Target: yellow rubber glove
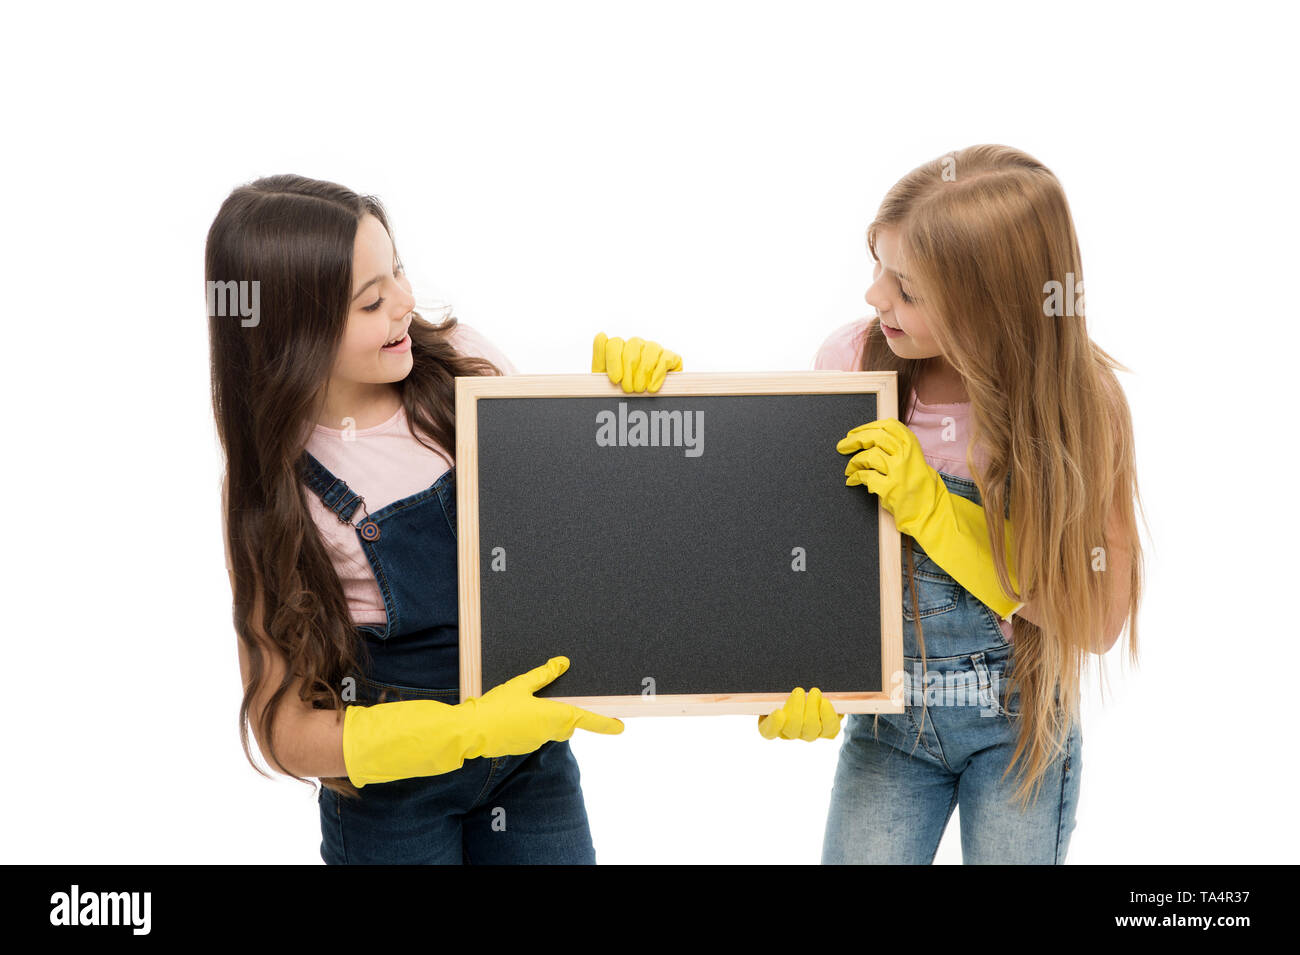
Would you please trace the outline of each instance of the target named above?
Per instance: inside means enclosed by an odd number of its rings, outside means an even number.
[[[835,447],[841,453],[854,453],[845,470],[847,486],[865,484],[870,492],[879,496],[884,507],[892,514],[899,531],[915,538],[930,558],[972,594],[1006,621],[1025,603],[1003,593],[997,577],[983,507],[949,491],[938,472],[925,461],[917,435],[895,418],[876,420],[851,430]],[[1005,546],[1011,583],[1018,590],[1014,560],[1014,540],[1010,521],[1004,519]]]
[[[521,755],[535,751],[548,741],[568,740],[577,728],[605,734],[620,734],[625,726],[621,721],[552,700],[540,699],[532,695],[568,669],[569,660],[561,656],[495,687],[482,696],[453,705],[431,700],[412,700],[345,708],[342,750],[349,780],[357,787],[412,777],[437,775],[459,769],[468,758]]]
[[[807,695],[800,686],[794,690],[783,707],[764,717],[759,717],[758,730],[764,738],[800,739],[810,741],[820,738],[834,738],[839,732],[841,720],[830,701],[824,698],[819,688],[813,688]]]
[[[622,384],[625,393],[648,391],[657,393],[668,371],[682,371],[682,357],[655,342],[636,337],[625,340],[621,338],[607,338],[603,332],[596,335],[593,344],[592,372],[607,372],[611,383]]]

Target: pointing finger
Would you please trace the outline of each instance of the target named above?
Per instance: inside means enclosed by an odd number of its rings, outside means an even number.
[[[575,707],[576,715],[575,727],[602,734],[611,735],[621,734],[626,726],[621,720]]]

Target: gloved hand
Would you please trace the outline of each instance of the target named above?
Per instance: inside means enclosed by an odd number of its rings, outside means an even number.
[[[568,669],[570,660],[561,656],[495,687],[482,696],[453,705],[431,700],[412,700],[345,708],[343,736],[344,761],[350,781],[359,788],[370,783],[441,774],[461,768],[465,759],[527,754],[549,741],[569,740],[576,728],[612,735],[623,732],[623,722],[552,700],[532,696]]]
[[[682,371],[682,357],[664,348],[660,344],[637,337],[626,340],[619,338],[607,338],[603,332],[597,334],[593,343],[592,372],[607,372],[611,383],[622,384],[625,393],[649,391],[657,393],[668,371]]]
[[[759,717],[758,727],[761,735],[766,739],[783,738],[810,741],[820,738],[834,738],[839,732],[841,720],[830,701],[825,699],[818,688],[814,688],[806,695],[800,686],[794,690],[783,707],[764,717]]]
[[[1004,594],[997,578],[983,507],[949,491],[937,471],[925,462],[919,441],[913,431],[896,419],[885,418],[854,428],[835,446],[840,453],[855,453],[846,467],[846,486],[865,484],[893,516],[899,531],[915,538],[929,557],[966,589],[1005,620],[1025,603]],[[1005,544],[1010,580],[1017,591],[1013,534],[1010,522],[1004,519]]]

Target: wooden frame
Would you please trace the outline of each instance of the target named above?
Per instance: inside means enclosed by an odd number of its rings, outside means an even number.
[[[634,400],[643,393],[625,393],[603,373],[558,375],[475,376],[456,378],[456,436],[460,661],[461,699],[482,695],[478,495],[478,399],[509,397],[598,397]],[[879,418],[897,417],[896,372],[807,371],[759,373],[671,373],[653,396],[696,396],[785,394],[876,393]],[[879,506],[882,692],[825,694],[839,713],[902,713],[901,686],[891,693],[890,686],[903,671],[900,535],[890,512]],[[547,697],[615,717],[658,715],[768,714],[784,704],[788,694],[738,693],[694,695]]]

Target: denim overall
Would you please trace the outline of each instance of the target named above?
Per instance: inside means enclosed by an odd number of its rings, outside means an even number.
[[[1080,728],[1076,719],[1064,750],[1048,768],[1037,797],[1024,814],[1012,799],[1019,767],[1001,779],[1014,751],[1018,721],[1018,692],[1009,699],[1007,680],[1014,662],[1011,643],[1005,640],[996,615],[928,557],[915,539],[903,534],[904,713],[879,715],[878,738],[873,735],[873,714],[848,714],[834,782],[822,853],[822,863],[931,864],[954,808],[959,802],[963,863],[1062,864],[1075,822],[1082,761]],[[949,491],[980,504],[979,490],[972,480],[938,471]],[[906,569],[907,547],[913,554],[917,607],[915,612]],[[924,678],[915,620],[919,611],[925,644],[926,665]]]
[[[321,857],[328,864],[595,863],[577,762],[566,742],[549,742],[529,755],[467,759],[459,771],[365,785],[356,800],[322,787],[318,796],[322,832]],[[430,487],[367,515],[363,500],[306,451],[299,466],[302,480],[343,523],[352,523],[379,584],[387,615],[386,624],[356,627],[370,659],[364,673],[355,673],[357,705],[427,698],[451,704],[459,703],[458,599],[455,468],[451,468]]]

